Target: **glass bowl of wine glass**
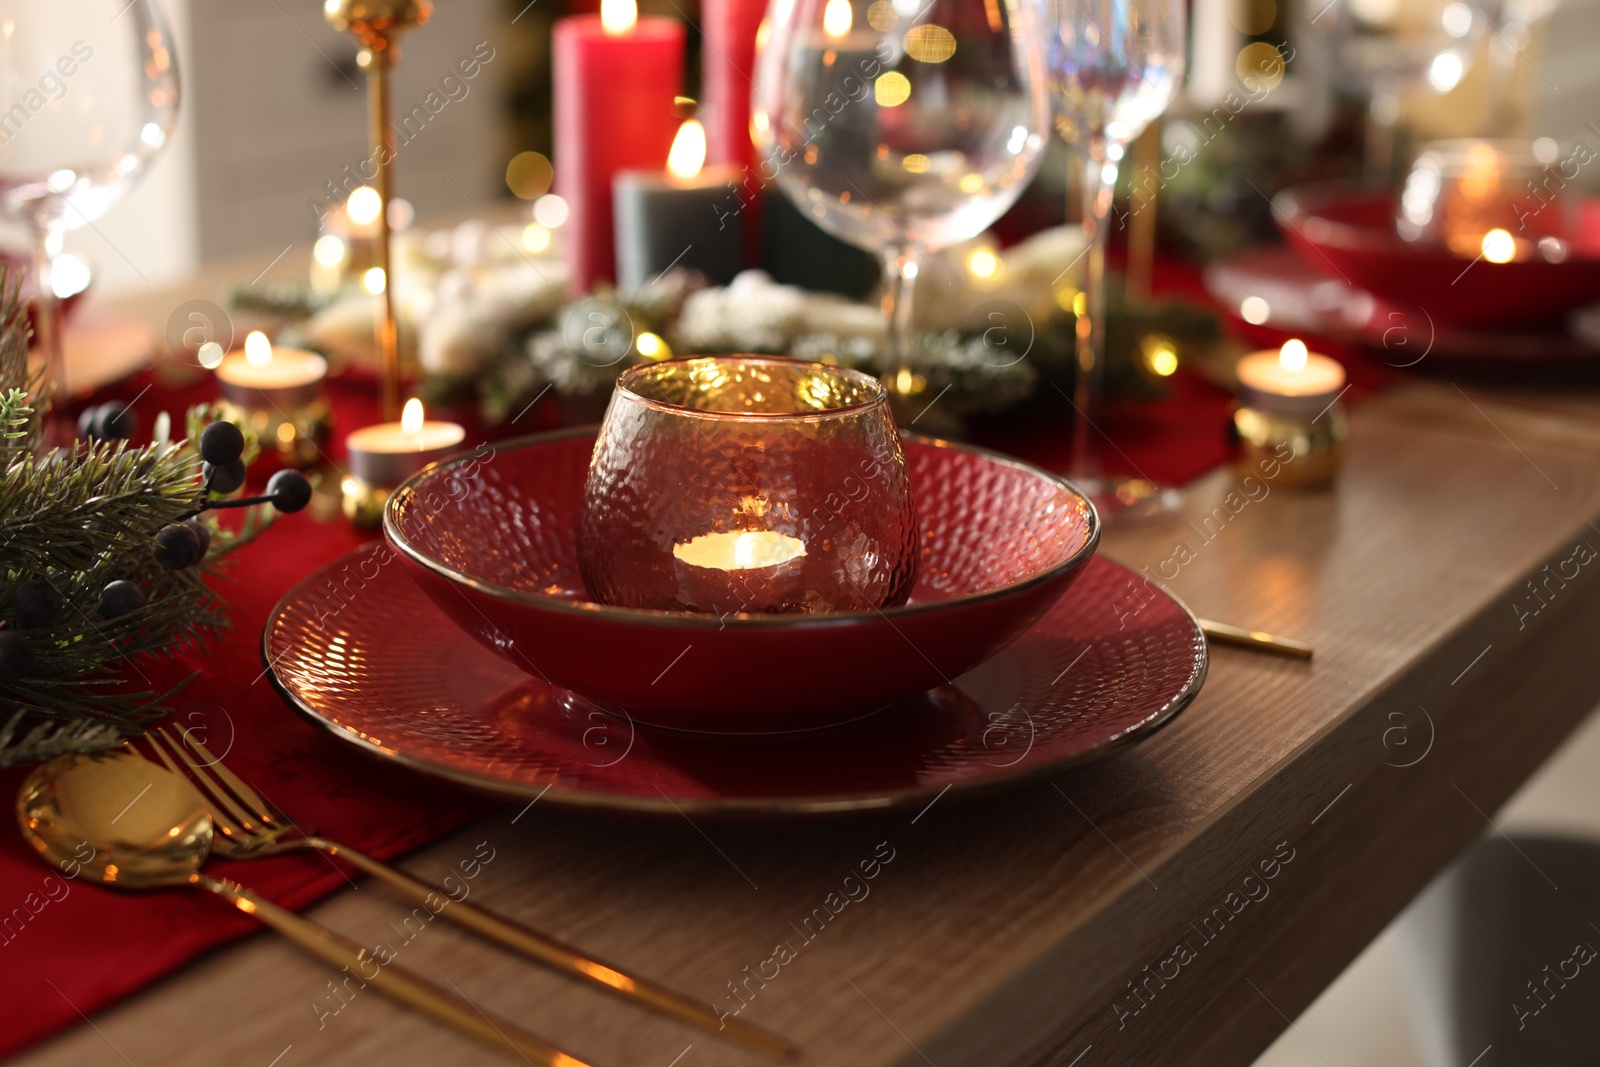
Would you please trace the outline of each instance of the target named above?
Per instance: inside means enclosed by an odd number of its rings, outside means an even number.
[[[0,112],[0,213],[27,225],[33,237],[40,349],[48,356],[56,385],[64,384],[61,304],[52,271],[68,230],[93,224],[129,191],[168,142],[176,125],[180,91],[176,46],[160,6],[153,0],[0,0],[0,81],[10,108]]]
[[[775,0],[758,33],[758,61],[751,122],[763,179],[773,181],[798,208],[826,232],[883,257],[888,349],[884,365],[904,372],[910,359],[911,289],[926,255],[981,233],[1016,201],[1038,168],[1047,137],[1048,104],[1037,32],[1040,0]],[[909,392],[910,373],[895,373],[889,383],[899,393]]]

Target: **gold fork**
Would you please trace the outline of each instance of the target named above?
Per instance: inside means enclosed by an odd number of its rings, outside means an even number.
[[[575,948],[481,907],[451,897],[448,893],[347,846],[315,835],[289,836],[297,828],[279,810],[225,766],[200,740],[180,730],[181,744],[159,727],[144,734],[157,757],[172,771],[192,777],[211,809],[220,835],[213,843],[213,853],[229,858],[259,858],[299,849],[317,850],[339,858],[390,886],[405,898],[484,937],[558,971],[667,1016],[733,1040],[753,1050],[784,1060],[795,1055],[798,1047],[786,1039],[729,1015],[720,1015],[707,1004],[587,956]],[[440,910],[433,906],[441,899],[447,903]]]

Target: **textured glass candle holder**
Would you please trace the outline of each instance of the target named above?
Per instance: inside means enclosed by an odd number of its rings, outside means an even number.
[[[900,437],[891,415],[885,387],[873,377],[837,367],[768,357],[734,356],[675,360],[633,368],[620,378],[605,416],[587,478],[579,535],[579,564],[591,598],[613,606],[676,611],[771,613],[860,612],[904,603],[916,578],[918,559],[917,521]]]

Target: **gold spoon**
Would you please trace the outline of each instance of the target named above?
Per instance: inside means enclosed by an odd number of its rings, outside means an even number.
[[[210,854],[213,831],[212,818],[196,790],[182,777],[126,751],[59,757],[36,768],[22,785],[16,810],[25,838],[51,865],[76,864],[85,876],[122,889],[193,887],[210,891],[269,926],[312,955],[398,1001],[503,1051],[518,1053],[536,1067],[589,1067],[508,1022],[483,1013],[470,1003],[348,939],[263,898],[236,883],[202,874],[200,869]]]

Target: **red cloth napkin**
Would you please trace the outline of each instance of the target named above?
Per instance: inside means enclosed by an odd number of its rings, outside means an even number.
[[[386,859],[436,839],[495,802],[363,756],[296,714],[276,692],[262,662],[259,637],[269,612],[290,586],[315,569],[367,540],[344,523],[320,523],[303,514],[284,517],[266,534],[231,557],[226,588],[234,631],[205,655],[174,663],[142,666],[155,691],[195,670],[200,673],[175,699],[175,718],[297,822]],[[40,862],[16,832],[0,832],[0,1055],[9,1054],[143,987],[207,950],[256,931],[256,923],[217,901],[185,890],[134,895],[63,877]],[[1116,444],[1102,449],[1108,469],[1181,485],[1227,459],[1231,448],[1225,435],[1227,394],[1180,371],[1165,401],[1111,406],[1102,424]],[[218,869],[292,908],[301,908],[345,886],[352,874],[319,856],[306,855],[242,864],[218,864]],[[93,399],[133,401],[145,428],[164,409],[179,422],[188,405],[212,398],[209,376],[175,383],[146,372]],[[1061,420],[1012,428],[990,426],[979,441],[1062,472],[1069,466],[1070,408],[1064,401]],[[378,419],[371,385],[331,382],[329,390],[338,418],[335,438]],[[544,405],[510,433],[530,432],[558,417]],[[25,771],[0,772],[0,796],[14,797]],[[1167,289],[1190,289],[1190,276],[1180,273]],[[334,444],[329,457],[342,463],[342,445]]]

